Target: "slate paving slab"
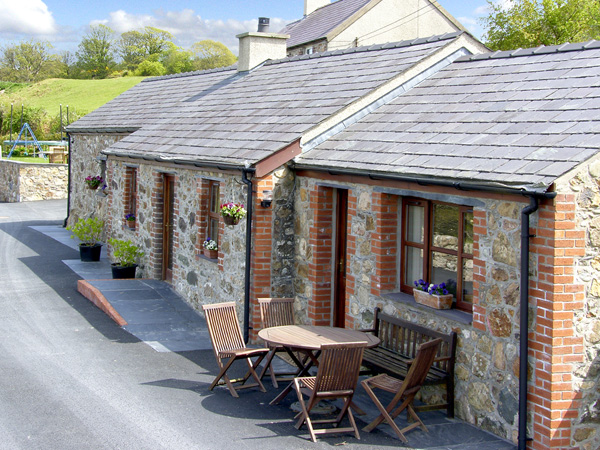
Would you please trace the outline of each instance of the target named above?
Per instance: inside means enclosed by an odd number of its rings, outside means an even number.
[[[210,339],[205,320],[166,283],[159,280],[136,279],[130,280],[111,280],[110,261],[102,257],[99,263],[83,263],[78,260],[64,260],[65,264],[102,293],[111,304],[128,322],[123,328],[158,352],[187,352],[199,350],[212,350]],[[382,424],[371,433],[382,433],[393,438],[398,448],[406,448],[426,450],[513,450],[517,447],[509,442],[457,419],[448,419],[443,411],[432,411],[419,414],[428,428],[428,433],[418,428],[407,433],[409,444],[405,445],[398,439],[389,425]],[[355,403],[366,412],[366,416],[355,416],[360,429],[378,416],[378,410],[360,386],[354,398]],[[69,239],[70,233],[63,228],[51,227],[32,227],[56,240],[77,249],[77,241]],[[280,372],[290,371],[291,366],[280,358],[275,358],[275,371]],[[289,407],[298,400],[292,392],[281,404]],[[270,394],[275,395],[268,373],[263,380]],[[396,421],[401,429],[408,423],[404,412]],[[253,402],[252,397],[266,394],[249,392],[244,398]],[[390,399],[388,393],[378,392],[384,403]],[[288,434],[290,424],[286,422],[281,425]]]

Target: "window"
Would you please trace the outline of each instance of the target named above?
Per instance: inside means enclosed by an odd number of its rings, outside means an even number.
[[[216,181],[211,181],[209,185],[208,219],[207,224],[207,236],[219,244],[219,231],[220,209],[220,183]]]
[[[308,54],[313,54],[314,52],[314,47],[310,46],[312,47],[307,47],[305,50],[305,54],[310,55]]]
[[[135,168],[128,167],[127,170],[126,203],[125,207],[126,209],[126,213],[135,215],[137,218],[137,169]]]
[[[468,311],[472,311],[473,283],[473,208],[438,202],[407,198],[403,200],[402,249],[401,274],[401,289],[406,292],[412,292],[413,282],[422,278],[431,283],[438,284],[444,282],[457,301],[456,308]]]

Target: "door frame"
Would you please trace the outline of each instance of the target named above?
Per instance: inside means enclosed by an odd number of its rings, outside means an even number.
[[[346,294],[347,274],[347,259],[348,253],[347,249],[348,237],[348,195],[349,191],[346,189],[335,189],[334,193],[333,224],[333,229],[334,233],[333,237],[332,260],[332,302],[331,321],[333,326],[338,327],[345,328],[345,324],[347,312],[346,304],[347,302]]]
[[[163,174],[163,204],[162,227],[162,272],[161,276],[163,281],[172,282],[173,277],[172,270],[173,254],[174,250],[173,235],[175,192],[175,177],[171,174]]]

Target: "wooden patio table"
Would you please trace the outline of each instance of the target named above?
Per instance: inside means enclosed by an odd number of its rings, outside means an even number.
[[[318,358],[322,344],[335,343],[367,342],[367,347],[371,348],[379,345],[380,339],[376,336],[356,330],[324,326],[289,325],[277,327],[266,328],[259,331],[258,336],[272,346],[282,346],[297,366],[298,370],[297,376],[306,376],[313,365],[318,365]],[[277,404],[293,389],[293,381],[270,403]],[[294,352],[301,352],[308,355],[304,362],[297,358]]]

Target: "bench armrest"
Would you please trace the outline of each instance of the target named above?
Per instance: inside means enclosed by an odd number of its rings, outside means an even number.
[[[435,362],[450,361],[451,359],[451,357],[447,356],[449,357],[443,357],[435,358],[434,361]]]

